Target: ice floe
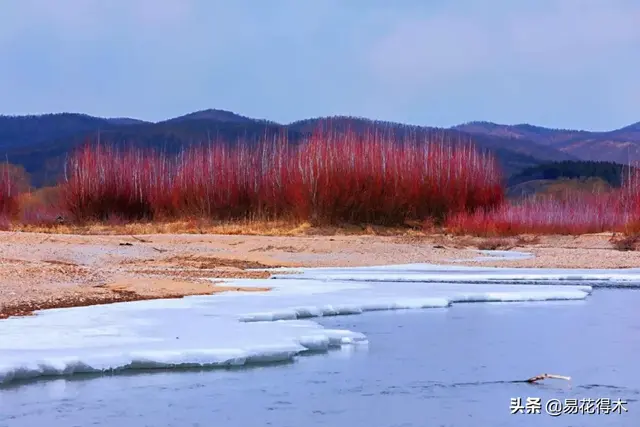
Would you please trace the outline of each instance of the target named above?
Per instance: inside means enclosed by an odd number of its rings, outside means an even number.
[[[461,259],[449,260],[455,262],[480,261],[512,260],[521,260],[534,258],[534,255],[531,253],[516,251],[496,250],[479,250],[476,252],[485,256],[478,256],[473,258],[465,259]]]
[[[237,286],[267,286],[273,289],[268,292],[234,292],[169,300],[155,300],[41,311],[36,316],[15,318],[0,321],[0,384],[35,377],[108,372],[129,369],[229,366],[291,360],[301,352],[324,351],[337,346],[367,344],[367,337],[356,331],[325,329],[312,318],[381,310],[436,308],[443,309],[457,303],[568,300],[583,300],[592,292],[591,282],[609,282],[640,283],[640,270],[557,270],[509,269],[411,264],[380,267],[302,269],[300,274],[280,274],[271,279],[233,279],[228,281]],[[555,282],[576,281],[587,285],[549,284]]]
[[[404,264],[383,266],[339,268],[310,268],[298,271],[294,270],[290,272],[295,274],[278,274],[278,271],[273,271],[272,279],[281,280],[305,280],[373,282],[412,282],[435,283],[480,284],[538,284],[571,285],[585,284],[595,287],[640,287],[640,268],[616,269],[550,269],[528,268],[482,267],[421,264]]]

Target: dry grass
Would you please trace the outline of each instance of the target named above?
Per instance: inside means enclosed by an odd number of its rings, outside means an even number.
[[[308,223],[298,223],[282,221],[240,221],[228,222],[196,220],[188,220],[186,221],[158,222],[136,222],[120,224],[92,223],[80,225],[61,224],[53,226],[42,227],[38,226],[17,224],[12,227],[13,231],[65,234],[92,235],[134,235],[157,234],[209,234],[287,236],[304,235],[312,226]]]
[[[322,236],[355,235],[390,236],[424,236],[425,232],[409,227],[389,227],[365,225],[316,226],[308,222],[247,220],[243,221],[222,221],[189,220],[185,221],[157,222],[136,222],[120,224],[93,223],[81,225],[59,224],[42,226],[34,225],[14,224],[10,230],[20,232],[31,232],[57,234],[95,235],[124,235],[175,234],[198,234],[274,236]]]
[[[62,224],[51,226],[22,225],[14,224],[10,231],[58,234],[93,235],[120,235],[125,236],[157,234],[209,234],[286,236],[303,235],[307,229],[312,228],[307,224],[297,224],[282,222],[269,222],[249,221],[229,223],[223,222],[193,221],[151,222],[137,222],[121,224],[92,223],[80,225]]]

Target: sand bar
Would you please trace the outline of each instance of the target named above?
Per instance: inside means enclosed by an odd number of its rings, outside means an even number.
[[[457,260],[466,260],[457,264],[514,267],[577,268],[619,268],[640,267],[640,253],[613,250],[610,240],[613,235],[607,233],[577,237],[562,236],[501,240],[507,250],[531,252],[536,257],[529,259],[485,261],[469,261],[479,255],[477,247],[485,247],[487,239],[436,235],[426,236],[334,235],[284,236],[190,234],[99,235],[49,234],[44,233],[0,232],[0,317],[31,314],[34,310],[158,298],[170,298],[219,292],[243,290],[210,283],[206,278],[215,277],[267,278],[269,273],[250,269],[274,267],[338,267],[414,263],[450,264]]]

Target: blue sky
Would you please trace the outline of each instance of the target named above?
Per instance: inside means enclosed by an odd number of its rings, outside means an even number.
[[[448,126],[474,120],[487,120],[502,123],[530,123],[553,127],[605,130],[640,121],[640,1],[631,0],[265,0],[3,0],[0,9],[0,115],[71,111],[103,116],[127,116],[156,121],[205,108],[221,108],[249,116],[285,122],[316,116],[351,115],[425,125]]]

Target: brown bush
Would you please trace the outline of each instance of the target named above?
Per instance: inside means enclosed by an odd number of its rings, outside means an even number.
[[[536,236],[520,236],[516,241],[516,246],[523,246],[534,245],[539,244],[541,240],[540,236],[534,235]]]
[[[614,248],[615,249],[621,251],[636,251],[640,249],[640,234],[633,234],[629,235],[619,238],[612,238],[611,242]]]
[[[483,250],[510,250],[513,246],[510,241],[506,239],[495,238],[486,239],[481,241],[477,244],[478,249]]]

